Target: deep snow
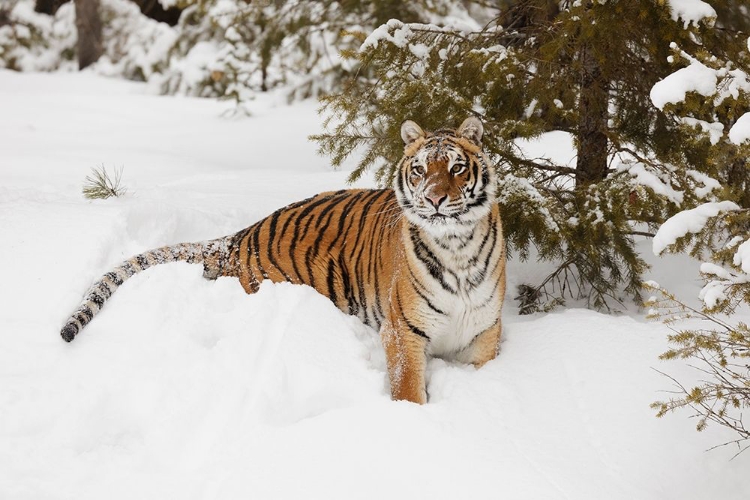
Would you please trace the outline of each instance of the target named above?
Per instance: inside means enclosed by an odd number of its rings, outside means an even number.
[[[58,330],[94,279],[124,258],[157,245],[211,238],[239,230],[284,204],[321,191],[344,187],[347,172],[333,172],[306,137],[320,129],[314,101],[287,106],[274,96],[264,96],[251,105],[255,116],[243,120],[219,117],[224,105],[213,101],[146,95],[144,86],[79,74],[18,74],[0,71],[0,304],[0,499],[428,498],[597,499],[747,499],[750,495],[749,452],[730,462],[734,449],[705,450],[734,436],[714,426],[699,434],[685,412],[657,420],[648,403],[665,397],[670,384],[653,366],[688,381],[696,375],[678,362],[658,362],[668,330],[634,312],[612,317],[576,308],[544,315],[518,316],[512,300],[515,285],[544,270],[534,263],[511,263],[502,354],[480,370],[435,359],[429,366],[429,405],[389,401],[384,358],[376,334],[305,286],[263,284],[259,293],[248,297],[234,279],[202,280],[200,266],[172,264],[154,268],[128,281],[72,345],[61,341]],[[697,265],[683,258],[663,257],[648,276],[688,299],[698,294]],[[91,166],[124,167],[125,198],[92,202],[81,198],[80,187]]]

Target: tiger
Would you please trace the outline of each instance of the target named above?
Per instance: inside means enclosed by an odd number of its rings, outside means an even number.
[[[457,128],[425,132],[416,122],[407,119],[400,128],[405,151],[394,172],[391,189],[355,189],[325,192],[287,206],[235,234],[208,241],[167,246],[151,250],[124,261],[94,283],[60,332],[68,343],[92,320],[115,290],[133,275],[158,264],[179,261],[202,263],[204,278],[236,277],[247,294],[256,293],[264,280],[308,285],[330,299],[341,310],[379,331],[384,350],[392,400],[427,403],[426,366],[430,356],[481,366],[498,356],[501,334],[501,313],[506,289],[505,248],[499,207],[496,201],[497,175],[482,147],[483,124],[477,117],[469,117]]]

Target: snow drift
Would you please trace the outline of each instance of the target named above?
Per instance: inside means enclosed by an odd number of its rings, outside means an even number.
[[[652,369],[666,346],[666,327],[642,321],[640,314],[610,316],[575,309],[544,315],[518,317],[510,299],[505,311],[505,338],[500,356],[480,370],[435,359],[428,365],[430,403],[424,406],[389,401],[383,354],[376,334],[305,286],[267,284],[249,297],[233,279],[203,280],[201,267],[174,263],[157,267],[128,280],[73,345],[60,340],[59,327],[94,278],[127,256],[162,244],[213,238],[244,227],[278,207],[314,193],[343,186],[347,172],[331,172],[305,137],[319,128],[314,102],[277,107],[271,96],[256,101],[252,119],[223,120],[217,102],[143,95],[143,86],[91,77],[87,74],[49,75],[0,73],[0,136],[4,142],[0,166],[0,273],[3,277],[0,316],[0,498],[8,499],[424,498],[507,497],[517,499],[630,499],[701,498],[745,499],[750,488],[746,454],[729,462],[734,450],[703,451],[732,437],[714,426],[700,434],[680,415],[657,421],[648,406],[670,384]],[[91,166],[123,165],[129,195],[120,199],[90,202],[80,196],[81,183]],[[683,283],[678,292],[694,297],[700,285],[684,279],[685,261],[666,261],[655,270],[653,278],[665,285]],[[511,262],[509,290],[540,266]],[[673,363],[669,372],[690,378],[690,371]]]

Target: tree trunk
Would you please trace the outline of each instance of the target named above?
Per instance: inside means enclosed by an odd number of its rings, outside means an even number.
[[[579,187],[602,181],[607,176],[607,152],[608,140],[606,135],[608,115],[608,82],[602,77],[600,65],[592,53],[591,47],[584,45],[581,52],[581,81],[577,135],[578,144],[576,174],[576,186]]]
[[[62,4],[66,3],[69,0],[35,0],[35,11],[43,14],[54,15]]]
[[[10,9],[8,6],[7,11],[5,7],[0,7],[0,27],[11,24],[10,23]]]
[[[84,69],[98,60],[102,53],[102,24],[99,12],[99,0],[75,0],[76,25],[78,34],[78,41],[77,46],[79,69]]]

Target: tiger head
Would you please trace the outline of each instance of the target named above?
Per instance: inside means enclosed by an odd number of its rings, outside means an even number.
[[[427,133],[413,121],[407,120],[401,126],[401,136],[406,144],[404,155],[398,167],[395,189],[398,201],[409,221],[429,231],[439,233],[458,229],[462,226],[467,229],[488,214],[496,195],[496,176],[488,157],[482,152],[481,143],[483,127],[479,119],[472,117],[465,120],[457,130],[439,130],[433,133]]]

